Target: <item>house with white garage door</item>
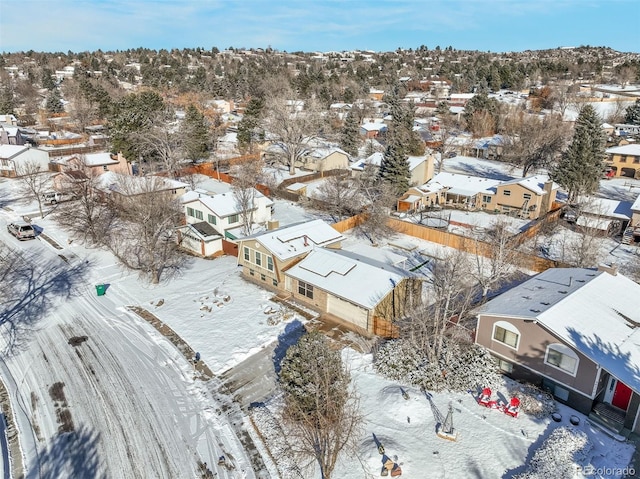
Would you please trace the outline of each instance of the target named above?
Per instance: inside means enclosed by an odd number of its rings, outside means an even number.
[[[394,335],[394,322],[402,317],[420,302],[422,283],[409,272],[350,251],[315,248],[303,259],[285,271],[285,289],[290,295],[290,299],[319,312],[323,315],[348,323],[364,333],[390,336]]]

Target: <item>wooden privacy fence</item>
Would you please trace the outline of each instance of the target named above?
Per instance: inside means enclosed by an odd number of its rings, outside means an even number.
[[[390,217],[387,221],[388,226],[397,232],[466,252],[487,257],[491,256],[493,244],[482,241],[416,224],[406,222]],[[560,262],[520,252],[515,252],[514,259],[521,267],[537,272],[541,272],[552,267],[567,267],[568,265]],[[514,240],[513,248],[519,244]]]

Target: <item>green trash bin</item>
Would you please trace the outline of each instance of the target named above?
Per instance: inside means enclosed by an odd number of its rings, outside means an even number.
[[[104,284],[98,284],[94,287],[96,287],[97,296],[102,296],[105,294],[106,290],[106,285]]]

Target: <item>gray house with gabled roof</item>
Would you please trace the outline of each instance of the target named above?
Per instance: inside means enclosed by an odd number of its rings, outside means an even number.
[[[604,417],[612,430],[640,432],[640,285],[618,273],[615,268],[602,267],[597,270],[578,268],[552,268],[526,281],[485,304],[478,312],[476,342],[489,349],[506,375],[540,385],[551,392],[556,399],[584,413]]]

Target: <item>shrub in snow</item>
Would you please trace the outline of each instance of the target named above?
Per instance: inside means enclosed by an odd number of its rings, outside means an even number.
[[[494,387],[500,383],[500,376],[496,371],[496,366],[494,361],[487,350],[477,345],[450,340],[446,340],[442,355],[438,361],[430,362],[426,359],[426,355],[410,345],[408,341],[396,340],[387,342],[377,353],[374,364],[378,372],[389,379],[407,383],[420,387],[426,390],[439,391],[445,389],[453,391],[465,391],[472,387],[483,386],[489,386]]]
[[[575,477],[577,466],[585,466],[589,457],[589,453],[593,446],[584,432],[567,426],[556,428],[544,442],[540,448],[535,451],[524,473],[516,475],[513,479],[546,479],[554,477],[563,478]]]
[[[547,392],[531,384],[521,384],[511,380],[507,384],[509,395],[518,397],[520,400],[520,411],[536,417],[546,417],[555,412],[557,408],[556,403],[552,396]]]

